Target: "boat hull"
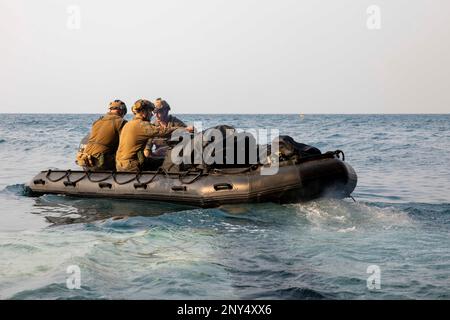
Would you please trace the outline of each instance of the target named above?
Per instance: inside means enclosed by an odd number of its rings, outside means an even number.
[[[142,172],[138,174],[134,172],[93,172],[56,170],[52,171],[42,171],[31,180],[29,187],[34,195],[53,194],[60,194],[81,197],[99,197],[163,201],[186,204],[202,207],[212,207],[229,204],[256,202],[273,202],[284,203],[305,201],[323,197],[344,198],[350,196],[357,184],[357,175],[351,166],[337,158],[326,158],[297,164],[281,164],[276,175],[261,175],[261,168],[245,172],[237,173],[230,170],[213,171],[206,174],[191,172],[176,174],[160,172]]]

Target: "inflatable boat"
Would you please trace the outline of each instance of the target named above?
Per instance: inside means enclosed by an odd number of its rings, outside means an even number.
[[[203,169],[195,170],[191,169],[173,172],[165,170],[160,167],[156,170],[136,172],[122,172],[106,171],[100,172],[61,170],[48,170],[40,172],[28,183],[33,195],[54,194],[82,197],[103,197],[129,199],[144,199],[186,204],[202,207],[212,207],[228,204],[255,202],[271,202],[284,203],[304,201],[322,197],[330,197],[341,198],[349,197],[357,184],[357,175],[351,166],[345,162],[341,150],[322,154],[303,157],[293,160],[280,160],[277,173],[273,175],[261,175],[264,165],[254,165],[242,168],[215,168],[207,170]]]
[[[229,204],[256,202],[271,202],[284,203],[310,200],[321,197],[345,198],[350,196],[357,184],[357,176],[352,167],[346,163],[344,154],[341,150],[323,153],[317,148],[297,142],[289,136],[276,136],[269,145],[257,144],[254,136],[244,132],[237,132],[235,128],[223,124],[192,135],[184,136],[187,145],[200,141],[201,152],[214,145],[214,162],[202,160],[199,164],[192,164],[195,156],[195,149],[177,149],[181,144],[183,137],[173,133],[170,142],[169,153],[164,157],[150,160],[144,167],[144,171],[137,172],[52,170],[42,171],[31,180],[29,187],[32,195],[55,194],[83,197],[101,197],[163,201],[205,207],[211,207]],[[177,164],[172,160],[182,154],[189,160]],[[215,134],[215,139],[204,138]],[[254,161],[250,161],[251,155],[255,155]],[[184,130],[178,132],[186,134]]]

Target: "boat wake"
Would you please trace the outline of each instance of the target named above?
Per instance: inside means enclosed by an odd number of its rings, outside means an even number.
[[[355,203],[348,200],[342,200],[325,198],[308,202],[282,205],[274,204],[259,204],[225,205],[217,208],[231,219],[262,219],[268,222],[280,223],[279,209],[284,208],[294,212],[303,221],[315,228],[345,233],[363,231],[367,229],[378,228],[386,229],[400,227],[413,227],[413,221],[407,213],[400,208],[384,204],[378,206],[372,203],[360,202]],[[195,207],[176,204],[163,203],[143,200],[133,200],[80,198],[60,195],[44,195],[36,198],[33,213],[44,215],[47,221],[55,225],[78,223],[85,223],[108,219],[118,220],[125,218],[140,216],[147,217],[193,209]],[[33,196],[33,192],[24,184],[9,185],[0,193],[7,196],[26,197]],[[265,214],[261,212],[261,206],[264,210]]]
[[[316,201],[310,202],[303,204],[296,204],[292,205],[298,214],[306,219],[315,228],[330,230],[343,233],[363,231],[370,229],[377,228],[387,229],[401,227],[413,227],[413,220],[409,217],[407,213],[398,208],[390,206],[381,207],[362,202],[352,202],[344,200],[323,199]]]

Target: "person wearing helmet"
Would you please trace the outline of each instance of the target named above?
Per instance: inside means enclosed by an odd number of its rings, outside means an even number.
[[[132,111],[135,117],[125,125],[120,135],[119,146],[116,155],[116,171],[139,171],[144,169],[145,160],[144,151],[146,144],[148,140],[157,137],[165,137],[171,134],[176,128],[162,127],[158,127],[151,123],[150,120],[155,107],[153,103],[147,100],[140,99],[135,102],[132,108]]]
[[[93,123],[92,128],[86,143],[82,149],[78,152],[77,156],[76,163],[81,166],[86,170],[96,171],[107,170],[115,170],[115,156],[119,143],[120,133],[127,121],[123,118],[127,112],[127,108],[124,102],[120,100],[115,100],[109,103],[109,112],[108,112]]]
[[[169,128],[173,130],[180,128],[185,128],[189,132],[193,132],[193,127],[189,127],[182,121],[174,116],[170,115],[169,116],[170,106],[164,99],[158,98],[154,102],[155,107],[153,112],[156,118],[155,125],[162,128]],[[156,157],[164,157],[166,154],[169,148],[167,144],[166,139],[157,139],[149,139],[145,148],[145,156],[147,157],[151,156]],[[152,150],[154,146],[154,152]]]
[[[155,106],[154,113],[156,118],[155,125],[165,127],[187,127],[187,125],[182,121],[174,116],[168,114],[171,109],[170,106],[166,101],[159,98],[155,100]]]

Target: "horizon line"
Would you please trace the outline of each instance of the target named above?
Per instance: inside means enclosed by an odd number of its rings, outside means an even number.
[[[449,113],[300,113],[239,113],[183,113],[171,112],[172,114],[183,115],[450,115],[450,111]],[[64,113],[58,112],[54,113],[50,112],[0,112],[0,114],[18,115],[20,114],[27,115],[31,114],[54,115],[94,115],[103,114],[106,112],[98,113],[89,113],[85,112],[77,113]]]

